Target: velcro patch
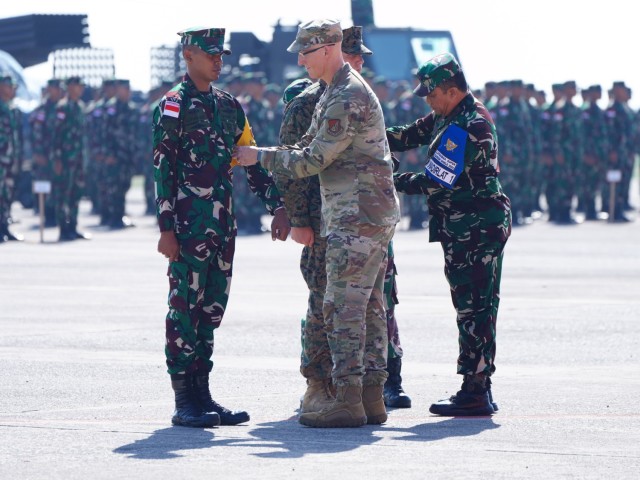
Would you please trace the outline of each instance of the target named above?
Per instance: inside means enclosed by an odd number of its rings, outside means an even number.
[[[327,122],[327,133],[333,136],[338,136],[344,130],[340,119],[328,119]]]
[[[169,100],[168,99],[165,103],[163,111],[163,115],[169,116],[172,117],[177,118],[179,117],[180,109],[180,103]]]

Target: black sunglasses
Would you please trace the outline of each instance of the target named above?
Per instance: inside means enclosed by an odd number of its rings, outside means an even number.
[[[305,52],[299,52],[299,55],[304,56],[306,56],[323,48],[326,47],[335,45],[335,43],[331,43],[333,44],[328,44],[309,50]]]

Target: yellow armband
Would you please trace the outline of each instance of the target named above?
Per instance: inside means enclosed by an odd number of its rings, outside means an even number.
[[[238,146],[255,146],[257,145],[254,138],[249,122],[247,118],[245,118],[245,125],[242,133],[240,137],[235,144]],[[231,167],[239,165],[236,158],[232,156],[231,163]]]

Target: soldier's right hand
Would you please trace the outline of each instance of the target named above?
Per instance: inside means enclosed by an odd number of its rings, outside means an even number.
[[[312,227],[291,227],[291,238],[296,242],[309,247],[312,247],[314,240],[314,233]]]
[[[176,237],[174,231],[165,231],[161,233],[157,248],[158,252],[165,256],[169,262],[177,261],[179,256],[180,248]]]

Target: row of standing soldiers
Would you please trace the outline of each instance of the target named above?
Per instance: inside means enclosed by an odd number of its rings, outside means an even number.
[[[162,95],[174,85],[168,80],[150,91],[146,103],[134,104],[131,100],[131,89],[128,80],[104,79],[100,97],[84,103],[81,99],[84,87],[80,78],[72,77],[64,81],[55,78],[48,82],[42,104],[24,119],[20,111],[10,106],[16,84],[10,76],[1,76],[0,92],[7,92],[0,100],[3,132],[0,143],[0,241],[20,239],[19,234],[9,232],[10,210],[15,181],[22,167],[26,140],[32,150],[32,179],[51,181],[52,189],[45,206],[46,225],[60,227],[60,241],[89,237],[77,230],[78,205],[83,194],[91,198],[93,213],[100,215],[100,224],[112,230],[132,226],[125,212],[125,197],[134,174],[143,174],[147,214],[155,214],[153,172],[148,159],[152,141],[149,131],[151,113]],[[608,210],[609,184],[606,180],[606,170],[620,170],[622,178],[615,188],[614,220],[626,221],[625,211],[629,209],[629,192],[635,154],[640,152],[640,113],[635,114],[628,105],[632,91],[622,82],[615,82],[609,93],[609,106],[603,110],[597,105],[603,94],[599,85],[581,90],[582,107],[575,105],[576,82],[553,85],[553,99],[547,103],[544,93],[516,80],[485,84],[484,91],[475,92],[485,103],[493,115],[500,139],[501,180],[512,201],[515,225],[527,223],[542,212],[541,198],[545,198],[550,220],[559,223],[575,222],[574,210],[583,211],[586,219],[596,219]],[[225,88],[242,103],[259,145],[277,145],[283,109],[281,85],[268,84],[262,72],[230,73]],[[409,82],[390,83],[365,71],[364,76],[371,84],[381,103],[387,124],[404,125],[426,114],[429,106],[413,93]],[[261,232],[263,207],[249,191],[241,169],[234,177],[237,221],[240,235]],[[403,214],[409,218],[409,228],[424,228],[429,220],[423,196],[409,196],[404,199]],[[421,167],[421,151],[410,151],[400,157],[401,171],[418,171]]]
[[[575,212],[582,212],[586,221],[604,218],[610,210],[609,199],[613,197],[613,221],[629,221],[624,212],[630,210],[629,198],[635,155],[640,153],[640,113],[634,113],[628,104],[632,91],[622,82],[615,82],[608,94],[610,104],[603,110],[598,104],[602,97],[602,89],[598,84],[581,90],[582,106],[577,106],[577,89],[574,80],[552,86],[553,98],[547,103],[544,93],[518,80],[495,83],[490,82],[485,85],[485,91],[480,93],[496,124],[500,142],[500,181],[511,199],[514,225],[527,223],[542,210],[540,203],[543,194],[548,207],[549,220],[561,224],[577,223]],[[621,179],[613,188],[607,180],[607,172],[612,170],[620,171]]]

